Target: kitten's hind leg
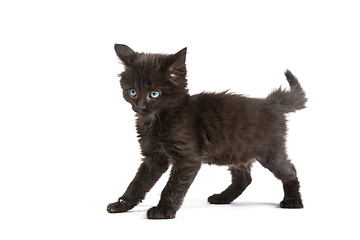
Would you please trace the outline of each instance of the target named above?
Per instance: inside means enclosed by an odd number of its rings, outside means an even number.
[[[220,194],[215,194],[211,196],[208,198],[208,202],[212,204],[229,204],[239,196],[241,195],[241,194],[251,182],[252,181],[250,173],[250,170],[244,167],[232,167],[229,169],[231,172],[232,178],[232,182],[230,186]]]
[[[282,200],[279,207],[284,208],[303,208],[303,206],[300,191],[299,192],[300,187],[295,168],[293,164],[288,159],[284,150],[279,152],[273,153],[268,154],[264,157],[258,160],[264,167],[268,169],[273,173],[275,177],[281,180],[283,184],[284,196],[283,202]]]

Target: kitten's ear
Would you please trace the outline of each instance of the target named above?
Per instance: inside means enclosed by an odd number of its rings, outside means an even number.
[[[186,75],[186,66],[185,64],[186,60],[186,56],[187,48],[184,48],[175,54],[169,56],[167,64],[166,70],[170,72],[170,75]]]
[[[115,44],[114,47],[115,50],[117,55],[121,61],[122,61],[125,66],[129,66],[130,65],[134,62],[137,57],[137,54],[132,49],[125,45],[121,44]]]
[[[178,65],[180,67],[185,66],[186,59],[186,55],[187,49],[186,47],[184,48],[175,54],[171,56],[171,57],[173,61],[172,65]]]

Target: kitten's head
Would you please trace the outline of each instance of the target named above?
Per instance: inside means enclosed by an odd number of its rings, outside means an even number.
[[[141,116],[155,115],[159,115],[163,110],[167,110],[181,106],[188,95],[186,75],[186,68],[185,64],[186,56],[186,47],[177,53],[170,55],[141,53],[135,52],[126,45],[119,44],[115,44],[115,50],[118,56],[124,65],[125,69],[120,75],[121,79],[120,82],[123,92],[123,98],[132,105],[133,110]]]

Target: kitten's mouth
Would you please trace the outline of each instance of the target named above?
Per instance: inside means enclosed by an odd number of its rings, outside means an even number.
[[[151,113],[145,110],[141,110],[137,112],[138,114],[143,115],[147,115]]]
[[[148,119],[146,120],[154,121],[159,118],[159,114],[155,111],[152,111],[148,109],[135,109],[133,108],[134,112],[135,111],[137,116],[143,118]]]
[[[143,115],[147,115],[151,113],[147,108],[133,108],[134,111],[138,114]]]

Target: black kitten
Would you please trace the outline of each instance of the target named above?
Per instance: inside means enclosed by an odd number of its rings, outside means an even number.
[[[130,103],[137,116],[136,125],[142,154],[144,158],[135,177],[122,197],[116,202],[108,205],[107,210],[111,213],[125,212],[131,209],[142,201],[147,193],[166,170],[172,165],[171,175],[166,186],[162,192],[160,201],[157,206],[150,209],[147,214],[148,218],[153,219],[174,218],[183,201],[185,195],[203,163],[229,166],[232,177],[232,184],[221,193],[210,196],[207,200],[212,204],[228,204],[238,197],[251,182],[250,170],[253,162],[257,160],[283,182],[284,198],[280,204],[281,208],[302,208],[303,206],[299,189],[299,183],[295,168],[288,158],[285,145],[286,129],[287,131],[285,114],[291,112],[305,108],[306,99],[305,94],[296,78],[289,70],[285,74],[290,86],[290,91],[279,89],[274,91],[264,99],[250,98],[225,92],[221,93],[203,93],[191,96],[188,94],[185,63],[186,55],[186,48],[172,55],[137,53],[125,45],[115,44],[115,51],[125,67],[120,80],[124,99]]]

